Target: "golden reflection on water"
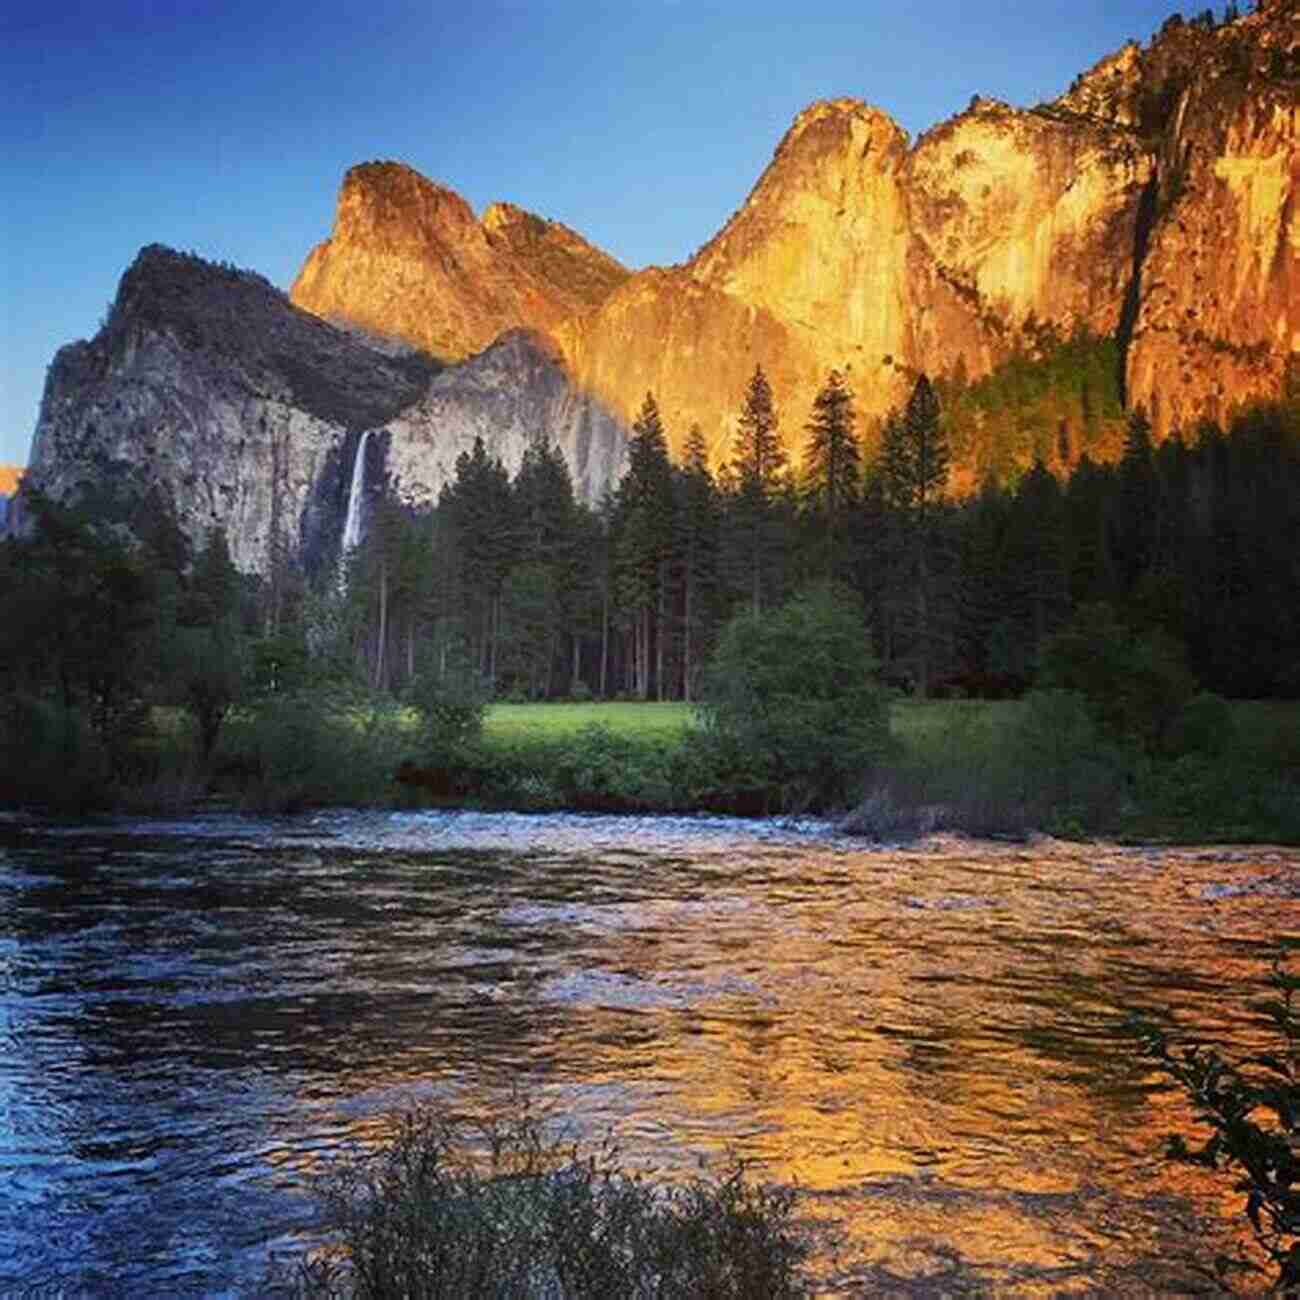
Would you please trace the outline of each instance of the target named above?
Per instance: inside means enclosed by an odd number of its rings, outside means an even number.
[[[679,1176],[733,1153],[752,1163],[756,1176],[800,1186],[808,1218],[821,1224],[818,1271],[828,1294],[1150,1294],[1181,1290],[1196,1280],[1184,1261],[1241,1243],[1240,1198],[1209,1174],[1165,1162],[1163,1135],[1192,1131],[1187,1103],[1138,1058],[1121,1025],[1134,1012],[1241,1052],[1263,1042],[1244,1010],[1266,970],[1270,941],[1298,935],[1300,854],[1289,850],[1137,849],[1046,842],[1007,847],[939,838],[906,852],[848,848],[755,849],[691,866],[629,852],[556,881],[546,863],[523,861],[486,896],[465,895],[460,923],[496,954],[492,981],[430,994],[425,1031],[354,1070],[345,1091],[394,1098],[418,1084],[484,1106],[504,1081],[526,1082],[587,1136],[613,1129],[628,1161]],[[394,937],[393,960],[412,942],[435,965],[436,932],[425,927],[418,936]],[[455,1018],[477,1041],[458,1045],[437,1026]],[[351,1123],[370,1140],[384,1130],[372,1117]]]

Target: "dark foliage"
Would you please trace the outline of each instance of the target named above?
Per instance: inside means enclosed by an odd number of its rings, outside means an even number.
[[[1214,1048],[1198,1043],[1174,1044],[1166,1032],[1147,1025],[1141,1029],[1145,1054],[1186,1092],[1197,1122],[1211,1134],[1200,1146],[1189,1147],[1181,1134],[1170,1137],[1167,1152],[1172,1159],[1227,1173],[1237,1191],[1245,1193],[1244,1211],[1267,1266],[1263,1270],[1256,1261],[1220,1257],[1214,1264],[1220,1278],[1235,1270],[1273,1271],[1272,1286],[1280,1295],[1300,1295],[1300,1024],[1296,1004],[1300,978],[1289,973],[1279,959],[1274,965],[1271,980],[1272,995],[1254,1008],[1273,1030],[1277,1046],[1235,1062],[1226,1059]]]

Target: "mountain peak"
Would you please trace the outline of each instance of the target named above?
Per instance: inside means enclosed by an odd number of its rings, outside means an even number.
[[[310,253],[291,289],[293,303],[328,319],[401,340],[443,359],[458,360],[480,351],[504,330],[521,325],[545,331],[569,315],[598,303],[629,274],[621,265],[563,225],[545,220],[505,201],[491,204],[480,222],[461,195],[429,179],[402,162],[366,162],[350,168],[343,178],[332,235]]]

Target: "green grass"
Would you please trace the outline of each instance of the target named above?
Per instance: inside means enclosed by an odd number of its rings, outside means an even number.
[[[540,739],[549,740],[568,738],[593,725],[604,726],[619,735],[634,739],[675,739],[688,727],[693,717],[692,706],[679,702],[610,702],[498,704],[490,705],[485,722],[484,740],[512,742]]]
[[[1250,701],[1231,703],[1232,733],[1218,750],[1153,761],[1090,741],[1064,711],[1028,717],[1025,701],[898,699],[890,713],[897,750],[864,776],[856,829],[886,839],[943,827],[975,834],[1017,834],[1033,830],[1145,840],[1300,843],[1300,702]],[[616,811],[779,811],[744,770],[717,766],[705,744],[687,742],[695,712],[687,703],[619,702],[496,704],[489,708],[482,742],[466,754],[466,784],[455,797],[491,807]],[[323,696],[230,716],[208,771],[204,771],[188,716],[178,709],[154,709],[151,727],[132,752],[136,770],[98,791],[99,802],[135,810],[171,810],[210,793],[260,809],[331,803],[419,805],[429,794],[397,785],[394,774],[416,745],[414,713],[390,701]],[[56,788],[82,797],[64,762]],[[41,775],[28,743],[22,753],[39,793]]]

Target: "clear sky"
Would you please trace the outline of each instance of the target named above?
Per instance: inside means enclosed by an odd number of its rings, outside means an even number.
[[[568,224],[631,267],[682,261],[711,236],[744,199],[795,114],[814,99],[855,95],[888,111],[913,136],[963,108],[975,92],[1026,106],[1062,93],[1075,75],[1129,39],[1147,40],[1175,6],[1174,0],[783,0],[352,0],[6,0],[0,8],[0,95],[5,133],[0,158],[0,463],[26,463],[47,365],[61,344],[93,335],[122,273],[142,246],[153,241],[257,270],[286,290],[310,248],[328,235],[339,181],[349,165],[369,159],[398,159],[462,193],[477,210],[500,198]]]

